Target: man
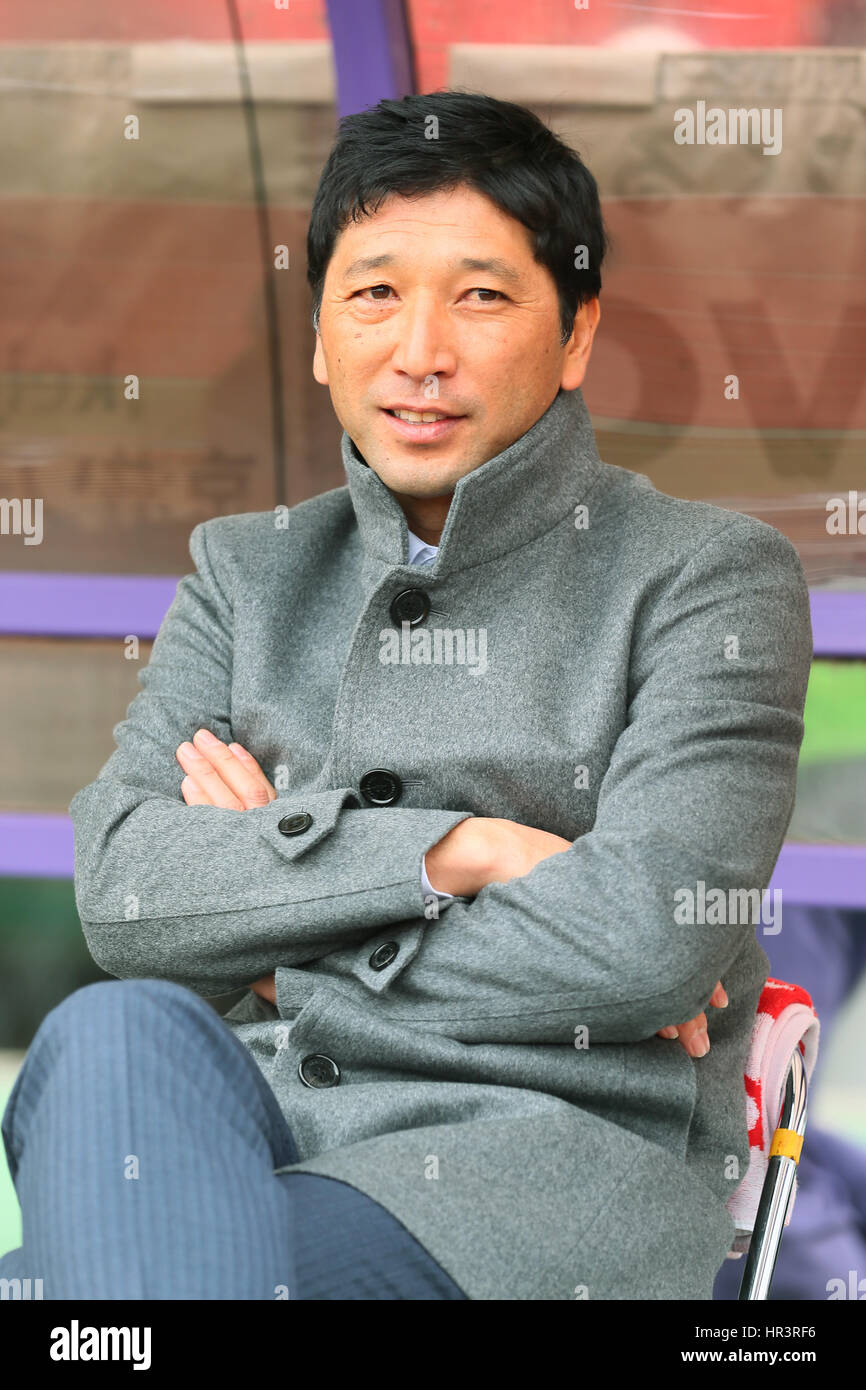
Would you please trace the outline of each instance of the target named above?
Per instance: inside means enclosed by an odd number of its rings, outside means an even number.
[[[600,461],[580,390],[597,326],[605,235],[595,182],[576,154],[525,109],[476,94],[441,92],[382,104],[342,123],[313,205],[307,247],[317,333],[313,368],[341,420],[347,484],[290,510],[213,519],[192,532],[195,573],[182,581],[106,767],[73,801],[78,909],[94,959],[125,982],[89,986],[48,1015],[10,1101],[6,1140],[25,1214],[24,1263],[50,1265],[45,1296],[266,1298],[707,1299],[734,1232],[725,1205],[749,1158],[742,1068],[767,963],[748,914],[685,911],[689,901],[739,901],[767,886],[791,813],[811,645],[806,585],[793,547],[776,531],[745,516],[659,494],[646,479]],[[79,1197],[73,1216],[51,1182],[53,1145],[60,1142]],[[224,1022],[202,999],[245,988]]]

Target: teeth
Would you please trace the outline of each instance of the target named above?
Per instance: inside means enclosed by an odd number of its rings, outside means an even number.
[[[434,412],[427,412],[421,413],[404,410],[399,410],[395,409],[393,412],[397,417],[407,421],[416,423],[421,422],[433,422],[448,417],[442,414]]]

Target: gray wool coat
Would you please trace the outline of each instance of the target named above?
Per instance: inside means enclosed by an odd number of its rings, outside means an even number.
[[[299,1148],[298,1170],[338,1177],[390,1209],[473,1300],[707,1299],[734,1232],[725,1202],[748,1165],[744,1071],[750,1027],[769,964],[754,921],[730,892],[767,886],[791,815],[812,642],[807,589],[795,549],[777,530],[743,515],[662,494],[644,477],[600,461],[581,391],[561,392],[524,436],[458,482],[433,567],[408,567],[408,531],[399,504],[343,434],[347,484],[284,511],[220,517],[196,527],[189,542],[196,572],[182,579],[107,764],[73,800],[77,904],[92,957],[113,976],[167,978],[207,997],[236,990],[276,970],[276,1007],[248,991],[225,1018],[272,1086]],[[421,856],[467,815],[510,818],[569,838],[573,846],[520,877],[437,908],[421,894]],[[250,749],[279,790],[276,802],[243,813],[183,803],[175,749],[201,725]],[[731,1005],[709,1012],[710,1054],[697,1061],[655,1031],[701,1012],[721,976]],[[683,922],[683,893],[705,884],[741,907]]]

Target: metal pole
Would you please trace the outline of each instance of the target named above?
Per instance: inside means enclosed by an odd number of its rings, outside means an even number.
[[[769,1160],[739,1294],[739,1301],[767,1299],[775,1267],[796,1173],[797,1159],[786,1155],[774,1155]],[[807,1083],[802,1055],[797,1047],[793,1053],[785,1087],[785,1093],[777,1130],[789,1130],[802,1139],[805,1132],[807,1112]]]

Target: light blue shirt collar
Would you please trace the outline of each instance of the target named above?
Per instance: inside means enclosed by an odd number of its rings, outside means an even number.
[[[438,547],[429,545],[408,529],[409,550],[408,563],[412,564],[429,565],[433,563],[438,552]]]

